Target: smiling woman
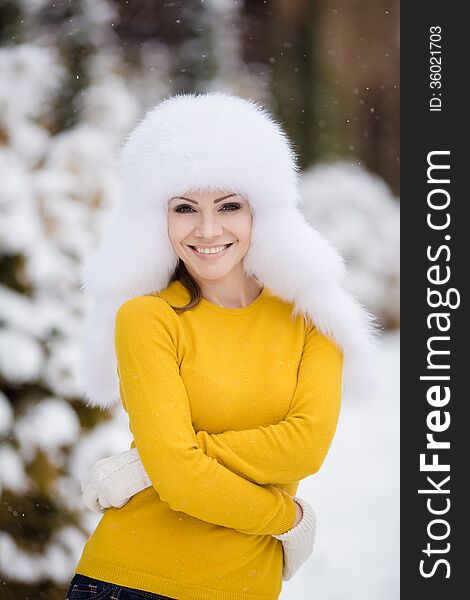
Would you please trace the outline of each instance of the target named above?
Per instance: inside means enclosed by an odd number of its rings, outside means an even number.
[[[267,112],[254,102],[220,93],[171,97],[151,110],[127,139],[121,154],[123,195],[106,238],[86,269],[85,287],[96,299],[87,322],[83,356],[84,376],[90,403],[105,407],[118,400],[127,413],[134,440],[129,450],[96,463],[83,489],[87,505],[105,514],[85,546],[75,573],[119,585],[118,598],[127,600],[126,588],[136,594],[162,594],[183,600],[278,600],[283,581],[291,578],[312,552],[315,533],[315,513],[308,503],[296,495],[300,480],[318,471],[324,461],[334,435],[341,405],[343,360],[348,373],[356,376],[362,392],[373,367],[370,342],[371,318],[342,287],[343,261],[329,243],[307,223],[297,208],[299,196],[295,156],[287,136]]]

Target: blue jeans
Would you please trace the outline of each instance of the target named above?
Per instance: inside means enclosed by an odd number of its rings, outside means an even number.
[[[67,592],[66,600],[176,600],[165,596],[131,588],[124,587],[104,581],[95,579],[79,574],[74,574]]]

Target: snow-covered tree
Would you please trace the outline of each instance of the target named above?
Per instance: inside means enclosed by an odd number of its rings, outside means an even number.
[[[398,327],[400,322],[399,305],[399,203],[383,180],[367,171],[357,163],[341,162],[317,164],[305,171],[302,177],[302,209],[310,223],[327,237],[345,259],[347,270],[346,285],[378,319],[382,327],[388,329]]]
[[[85,405],[77,368],[79,335],[85,306],[80,287],[83,258],[96,244],[103,216],[116,197],[116,159],[119,143],[139,115],[140,105],[117,74],[103,68],[104,61],[90,59],[90,79],[76,103],[80,118],[56,132],[57,120],[51,118],[67,78],[61,55],[55,48],[28,42],[0,49],[0,269],[0,435],[0,496],[0,577],[6,584],[7,598],[38,597],[66,587],[87,536],[96,523],[96,515],[84,509],[79,484],[95,460],[128,447],[129,435],[125,424]]]

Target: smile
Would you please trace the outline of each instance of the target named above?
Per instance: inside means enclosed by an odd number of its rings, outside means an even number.
[[[221,256],[224,255],[233,243],[229,243],[229,244],[211,247],[210,248],[206,247],[197,248],[194,246],[189,246],[194,254],[201,258],[205,260],[212,260]]]

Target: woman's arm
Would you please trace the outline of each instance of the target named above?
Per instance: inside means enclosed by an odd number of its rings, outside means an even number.
[[[162,300],[156,297],[142,296],[127,301],[117,311],[115,326],[115,346],[123,405],[129,416],[130,425],[141,461],[160,498],[176,511],[181,511],[196,518],[251,534],[281,534],[292,528],[295,521],[296,510],[294,501],[288,493],[272,484],[260,486],[236,474],[205,454],[198,445],[192,423],[189,402],[184,384],[179,372],[177,352],[178,322],[173,310]]]
[[[247,430],[228,431],[220,434],[210,434],[202,430],[195,434],[199,445],[205,453],[233,472],[249,480],[262,485],[270,483],[282,484],[299,481],[319,469],[328,451],[336,426],[340,407],[342,356],[335,345],[314,329],[308,331],[298,374],[298,381],[288,414],[280,423]],[[129,468],[119,468],[119,473],[113,473],[113,478],[101,483],[101,491],[104,499],[108,498],[112,505],[119,506],[151,483],[138,456],[133,455],[133,468],[138,474],[131,475]],[[130,460],[130,452],[126,451],[110,459],[110,469],[113,464],[112,459],[116,460],[116,468],[124,461]],[[134,439],[130,448],[136,448]]]
[[[278,483],[282,484],[296,482],[318,471],[326,457],[336,429],[340,411],[342,380],[342,353],[329,339],[319,333],[313,326],[307,334],[298,374],[298,381],[288,414],[283,421],[276,424],[251,429],[211,434],[201,430],[196,433],[197,442],[204,453],[232,471],[257,484]]]

